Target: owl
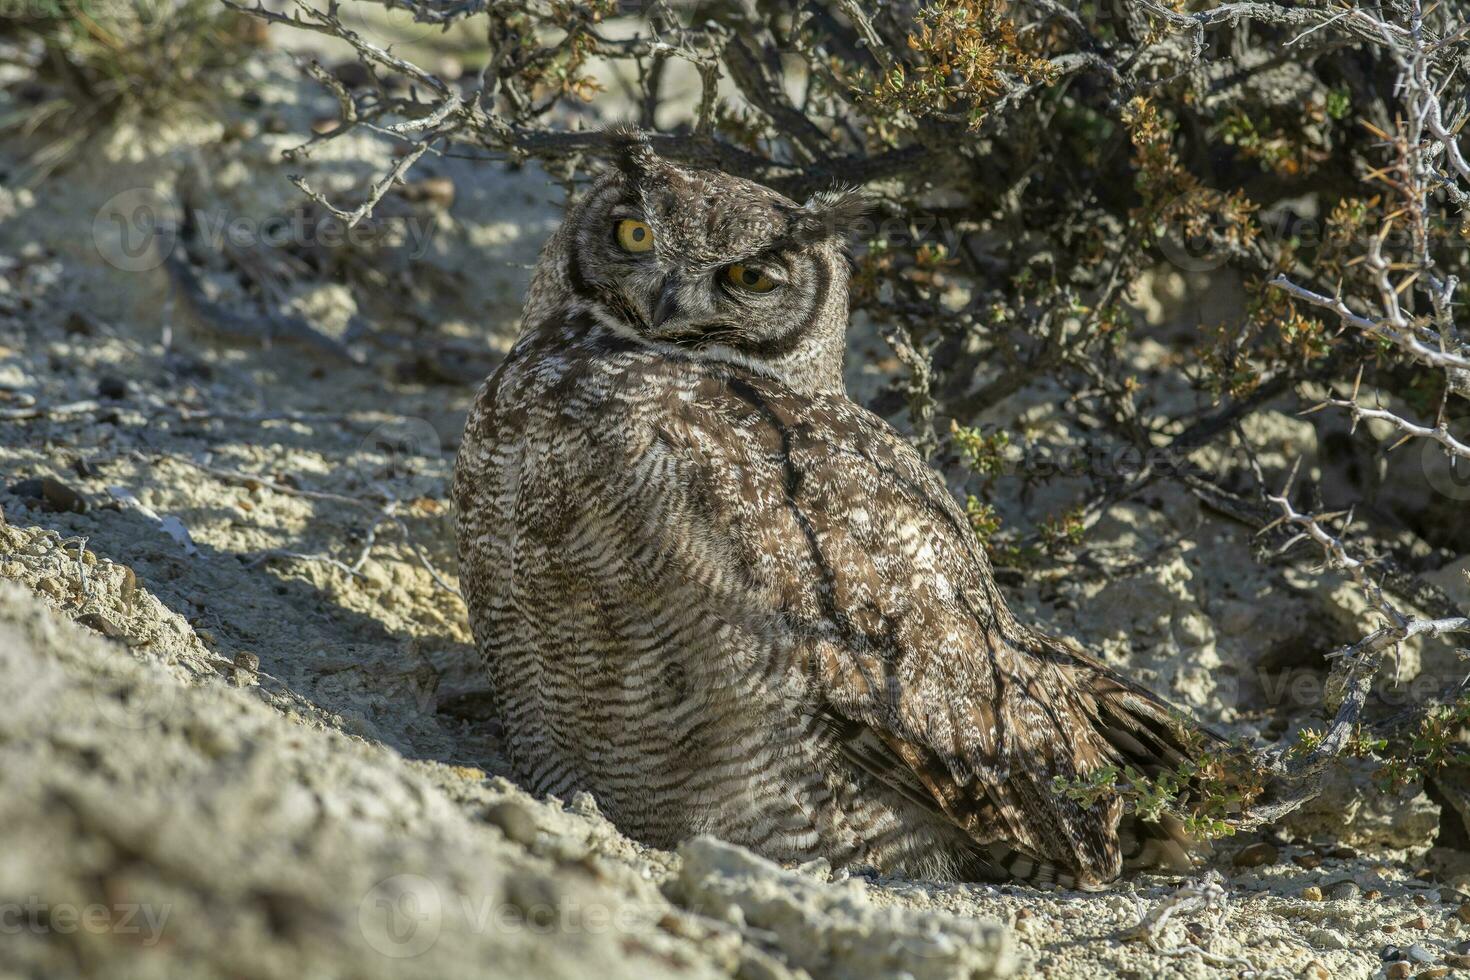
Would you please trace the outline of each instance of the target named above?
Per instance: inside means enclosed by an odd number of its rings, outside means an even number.
[[[1183,868],[1190,862],[1176,826],[1127,818],[1117,796],[1079,800],[1058,784],[1112,764],[1154,773],[1185,760],[1196,738],[1164,702],[1074,647],[1017,621],[997,587],[985,552],[942,479],[888,423],[846,398],[842,379],[850,266],[843,239],[863,207],[854,193],[824,192],[801,204],[746,179],[674,165],[634,133],[617,133],[618,160],[571,209],[540,255],[516,345],[478,393],[468,417],[455,474],[462,585],[518,778],[539,794],[591,792],[609,818],[631,836],[664,848],[706,832],[788,863],[825,858],[835,867],[964,880],[1017,880],[1096,889],[1135,864]]]

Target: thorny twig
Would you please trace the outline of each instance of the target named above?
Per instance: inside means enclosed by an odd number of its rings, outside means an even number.
[[[1140,921],[1131,931],[1131,935],[1144,940],[1154,952],[1167,957],[1198,956],[1211,966],[1241,969],[1249,976],[1261,976],[1254,964],[1242,957],[1222,956],[1196,945],[1166,946],[1163,941],[1165,929],[1170,919],[1179,915],[1202,911],[1211,913],[1213,929],[1218,933],[1225,931],[1225,922],[1229,909],[1229,895],[1222,874],[1211,870],[1205,877],[1187,882],[1150,909],[1145,910],[1141,898],[1136,899]]]
[[[1438,273],[1431,237],[1434,193],[1470,176],[1454,136],[1442,124],[1440,73],[1447,71],[1435,59],[1443,43],[1426,32],[1420,0],[1409,0],[1407,25],[1393,23],[1358,7],[1336,15],[1388,51],[1399,68],[1397,92],[1403,106],[1396,133],[1384,134],[1395,158],[1383,179],[1395,192],[1399,205],[1370,239],[1364,260],[1374,285],[1379,308],[1370,316],[1354,312],[1340,295],[1329,297],[1278,275],[1271,283],[1300,299],[1334,313],[1344,326],[1386,341],[1420,366],[1444,372],[1447,390],[1470,394],[1470,352],[1454,322],[1453,301],[1458,279]],[[1372,573],[1372,563],[1355,556],[1325,524],[1336,516],[1351,524],[1352,515],[1315,515],[1298,511],[1291,499],[1296,466],[1281,492],[1264,495],[1280,514],[1278,522],[1300,531],[1286,546],[1308,539],[1322,551],[1328,568],[1349,575],[1383,625],[1332,655],[1343,696],[1335,716],[1319,743],[1301,758],[1289,761],[1280,749],[1269,756],[1271,770],[1283,781],[1284,793],[1252,812],[1249,823],[1269,822],[1284,816],[1315,795],[1322,772],[1348,745],[1383,661],[1409,639],[1470,632],[1470,616],[1425,619],[1407,612],[1388,596]],[[1385,408],[1368,408],[1360,403],[1361,368],[1349,399],[1330,398],[1316,408],[1332,405],[1350,412],[1355,424],[1364,420],[1386,422],[1403,434],[1394,446],[1415,438],[1436,442],[1451,458],[1470,459],[1470,447],[1449,431],[1443,401],[1434,426],[1419,425]],[[1396,220],[1404,222],[1409,229],[1408,261],[1392,261],[1383,251]],[[1415,314],[1408,304],[1415,292],[1426,296],[1431,314]],[[1440,172],[1434,161],[1441,158],[1450,163],[1451,173]],[[1450,201],[1465,201],[1464,193],[1450,193]],[[1253,459],[1258,485],[1265,479]]]
[[[1298,540],[1310,540],[1322,548],[1328,568],[1348,574],[1363,594],[1371,607],[1385,623],[1361,640],[1330,655],[1336,662],[1342,698],[1335,716],[1318,745],[1300,759],[1287,761],[1287,749],[1279,748],[1266,756],[1268,769],[1282,781],[1283,789],[1274,799],[1253,808],[1243,825],[1257,825],[1274,822],[1316,796],[1320,779],[1329,764],[1346,749],[1385,658],[1410,639],[1470,631],[1470,617],[1418,618],[1403,611],[1389,598],[1371,574],[1371,562],[1355,557],[1338,537],[1322,525],[1325,518],[1299,512],[1290,500],[1296,472],[1295,467],[1281,492],[1266,497],[1282,513],[1279,522],[1300,529],[1300,534],[1286,544],[1288,548]],[[1265,480],[1253,458],[1258,480]]]

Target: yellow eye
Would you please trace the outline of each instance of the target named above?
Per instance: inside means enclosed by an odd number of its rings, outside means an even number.
[[[756,293],[767,293],[775,288],[776,283],[765,274],[756,269],[738,263],[727,267],[725,275],[728,281],[732,284],[744,290]]]
[[[630,253],[643,253],[652,250],[654,240],[652,229],[644,222],[634,219],[623,219],[616,225],[616,235],[618,243],[624,250]]]

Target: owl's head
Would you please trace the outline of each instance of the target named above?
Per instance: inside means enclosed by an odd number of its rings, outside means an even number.
[[[802,205],[754,182],[713,171],[688,169],[659,157],[640,134],[619,131],[617,163],[581,198],[542,255],[525,315],[528,327],[571,306],[587,313],[620,334],[679,355],[739,364],[780,379],[802,390],[839,390],[847,321],[849,265],[844,247],[851,227],[863,210],[863,200],[853,192],[819,194]]]

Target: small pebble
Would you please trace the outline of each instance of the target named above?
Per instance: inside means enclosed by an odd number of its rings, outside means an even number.
[[[427,203],[446,209],[452,205],[455,197],[455,185],[452,179],[440,176],[428,178],[401,186],[398,191],[399,195],[406,200],[416,203],[420,202]]]
[[[1449,966],[1456,969],[1470,969],[1470,955],[1459,953],[1452,953],[1445,956],[1445,963]]]
[[[126,380],[113,375],[105,375],[98,379],[97,388],[97,395],[102,398],[117,401],[127,398],[129,391],[129,386]]]
[[[1334,900],[1352,900],[1359,897],[1361,890],[1355,882],[1349,881],[1342,881],[1330,887],[1327,895]]]
[[[1407,980],[1412,971],[1412,967],[1408,962],[1402,961],[1397,961],[1387,965],[1385,969],[1385,974],[1388,980]]]
[[[1304,854],[1293,856],[1292,861],[1304,869],[1312,870],[1320,867],[1322,863],[1322,858],[1314,854]]]
[[[1449,974],[1449,967],[1441,965],[1439,966],[1433,966],[1423,970],[1416,974],[1416,980],[1439,980]]]
[[[33,501],[39,504],[42,510],[51,513],[85,513],[88,509],[88,502],[82,494],[51,476],[37,479],[24,480],[8,487],[8,492],[29,502]]]
[[[100,613],[95,611],[86,613],[76,618],[75,622],[79,625],[113,639],[125,637],[125,630],[119,625]]]
[[[1300,893],[1301,898],[1308,901],[1323,901],[1323,893],[1320,887],[1313,885],[1302,889]]]
[[[1382,892],[1377,889],[1369,889],[1363,893],[1364,900],[1371,901],[1376,901],[1382,897]]]
[[[1456,916],[1462,923],[1470,924],[1470,903],[1463,903],[1456,909]]]
[[[1306,980],[1330,980],[1331,975],[1328,969],[1320,961],[1312,960],[1306,964],[1302,971],[1301,976]]]
[[[457,58],[452,55],[447,55],[440,60],[437,67],[437,74],[442,80],[451,82],[458,81],[465,73],[464,64]]]
[[[332,75],[349,88],[363,88],[369,86],[373,80],[366,66],[355,60],[349,60],[333,65],[330,69]]]
[[[1434,962],[1435,956],[1427,949],[1421,945],[1417,944],[1413,944],[1406,951],[1408,959],[1418,963],[1426,964]]]
[[[64,324],[64,330],[68,336],[93,336],[96,332],[96,321],[89,314],[79,311],[72,311],[68,315]]]
[[[1279,850],[1271,844],[1263,841],[1245,847],[1235,855],[1233,863],[1236,867],[1247,868],[1275,864],[1279,859]]]
[[[1355,859],[1359,856],[1357,851],[1353,848],[1345,846],[1339,846],[1331,849],[1327,855],[1335,859],[1346,860],[1351,860]]]

